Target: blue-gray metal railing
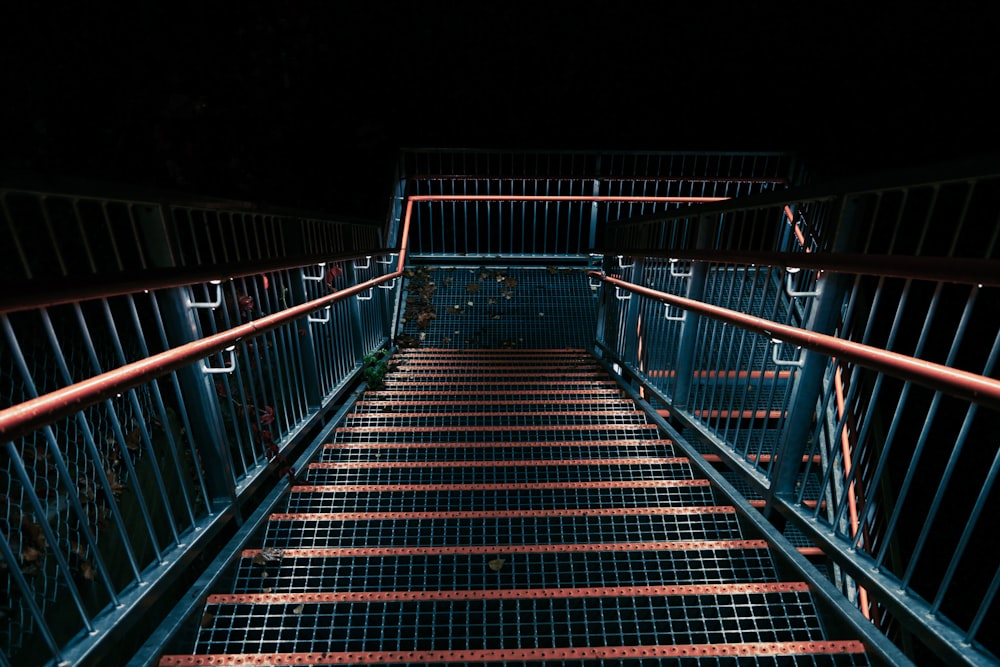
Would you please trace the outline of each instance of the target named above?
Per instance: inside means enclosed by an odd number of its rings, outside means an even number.
[[[592,151],[501,151],[408,149],[401,152],[399,174],[407,196],[457,196],[453,199],[422,201],[415,208],[410,244],[413,258],[465,257],[470,258],[557,258],[586,256],[599,241],[598,236],[607,220],[660,213],[699,201],[737,197],[784,188],[798,176],[794,159],[783,153],[671,153]]]
[[[991,527],[987,517],[1000,464],[995,435],[999,414],[996,403],[962,384],[951,385],[840,354],[822,354],[781,340],[778,325],[788,325],[916,358],[915,367],[957,369],[984,378],[996,378],[1000,319],[997,309],[1000,170],[988,163],[951,166],[938,174],[910,174],[825,189],[801,189],[697,207],[689,212],[610,225],[606,237],[604,273],[634,285],[767,319],[758,329],[686,308],[683,301],[640,294],[625,284],[605,285],[599,350],[640,382],[706,452],[717,454],[763,495],[777,522],[791,521],[828,554],[844,592],[889,635],[908,634],[952,663],[991,660],[998,647],[983,624],[996,613],[1000,563],[989,543]],[[622,270],[619,255],[633,266]]]
[[[358,377],[364,355],[388,342],[391,294],[382,288],[395,263],[381,247],[379,226],[281,213],[248,212],[238,203],[161,204],[147,200],[0,190],[6,250],[13,252],[4,268],[5,296],[0,299],[0,415],[8,416],[35,398],[98,380],[110,371],[144,365],[186,345],[246,330],[205,360],[169,365],[93,400],[67,398],[60,416],[25,428],[0,427],[3,569],[0,579],[7,604],[0,625],[5,663],[72,663],[102,655],[161,598],[170,599],[169,587],[228,523],[241,521],[245,504],[272,472],[291,474],[290,459],[301,442]],[[269,324],[294,308],[286,324]]]

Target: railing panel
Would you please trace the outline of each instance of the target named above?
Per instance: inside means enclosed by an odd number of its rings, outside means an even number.
[[[92,402],[66,404],[49,424],[2,432],[0,467],[4,561],[1,593],[10,601],[0,619],[0,640],[13,664],[73,661],[104,648],[126,616],[141,616],[181,570],[213,538],[255,488],[272,461],[283,458],[316,415],[357,375],[363,355],[388,337],[385,297],[361,315],[352,297],[331,305],[337,311],[326,333],[314,335],[305,312],[289,322],[240,337],[226,350]],[[218,332],[253,323],[316,297],[307,293],[295,258],[341,257],[380,250],[377,225],[261,211],[232,201],[162,206],[152,201],[0,189],[0,235],[5,293],[0,302],[0,411],[79,383]],[[344,276],[335,287],[348,290],[354,283]]]
[[[605,309],[601,327],[619,334],[607,351],[689,423],[701,426],[707,441],[739,453],[748,479],[770,495],[768,502],[810,536],[833,561],[832,577],[861,611],[890,636],[907,635],[913,641],[952,662],[979,660],[1000,650],[996,638],[983,630],[999,611],[1000,565],[992,545],[988,509],[995,504],[1000,458],[994,437],[1000,421],[996,400],[1000,335],[997,253],[1000,246],[1000,179],[990,173],[799,198],[790,191],[791,205],[769,196],[761,206],[751,201],[707,205],[696,215],[676,214],[610,226],[608,252],[634,255],[646,272],[624,280],[682,297],[686,290],[658,265],[687,258],[708,276],[701,302],[733,310],[734,318],[700,310],[696,327],[696,366],[708,369],[705,381],[692,380],[690,396],[679,397],[671,363],[680,366],[684,323],[660,324],[646,314],[668,300],[618,282],[603,289],[632,293],[628,304],[643,314],[643,326],[633,332],[624,309]],[[791,335],[779,327],[812,328],[816,313],[831,306],[836,339],[857,342],[899,357],[854,356],[851,346],[812,347],[819,339],[790,337],[813,352],[798,351],[780,338]],[[819,394],[796,394],[799,355],[817,353],[828,354]],[[799,442],[788,441],[784,410],[815,404],[812,424]],[[781,478],[774,462],[765,463],[768,439],[784,448],[773,450],[799,477]],[[824,285],[847,284],[846,292],[820,307]],[[687,231],[698,226],[712,233],[707,247]],[[752,323],[736,313],[765,318]],[[678,317],[687,304],[673,301]],[[725,375],[747,378],[733,385]]]

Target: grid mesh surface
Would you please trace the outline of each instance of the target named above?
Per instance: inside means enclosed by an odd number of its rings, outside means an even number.
[[[284,557],[277,563],[255,564],[251,558],[242,559],[235,593],[261,593],[267,591],[286,593],[322,590],[343,591],[428,590],[492,590],[507,589],[685,585],[713,583],[722,584],[752,582],[764,577],[775,578],[775,572],[767,549],[703,549],[615,552],[587,551],[556,553],[508,553],[498,546],[496,551],[485,551],[480,554],[410,554],[402,556],[330,557]],[[505,560],[500,570],[493,572],[488,563],[498,557]]]
[[[602,465],[544,465],[518,466],[508,465],[465,467],[435,467],[402,464],[398,467],[384,468],[324,468],[310,467],[306,479],[311,484],[518,484],[549,482],[632,481],[637,480],[691,479],[690,465],[685,461],[671,464],[624,464],[606,463]]]
[[[734,513],[684,515],[645,514],[641,515],[492,517],[487,513],[480,517],[347,520],[329,520],[325,518],[269,521],[264,544],[279,545],[283,548],[377,547],[399,547],[506,544],[515,545],[671,541],[693,541],[741,538],[741,533]]]
[[[751,594],[648,597],[585,597],[555,598],[294,603],[268,605],[236,604],[208,604],[212,622],[201,633],[202,643],[209,652],[425,651],[479,649],[569,647],[573,646],[695,644],[791,641],[811,641],[822,636],[807,593],[786,592]],[[771,608],[781,608],[781,615],[770,613]]]
[[[663,487],[634,487],[533,489],[495,488],[479,490],[432,489],[422,492],[394,492],[390,490],[314,492],[293,492],[288,495],[287,511],[293,513],[336,512],[456,511],[460,510],[485,511],[571,509],[629,507],[656,507],[705,506],[715,503],[711,487],[703,486]]]
[[[282,509],[267,522],[260,547],[241,558],[228,591],[238,597],[210,600],[196,635],[198,653],[306,653],[338,655],[391,651],[442,651],[739,644],[749,642],[812,642],[824,637],[809,594],[804,588],[746,592],[732,587],[780,579],[764,543],[744,542],[737,515],[728,507],[717,507],[712,487],[694,477],[686,459],[672,459],[673,447],[612,385],[576,352],[564,354],[560,377],[543,373],[513,377],[526,356],[511,357],[495,374],[489,370],[502,352],[446,352],[423,348],[401,353],[401,369],[388,375],[385,390],[370,392],[311,465],[299,471],[300,484],[287,494]],[[737,661],[725,656],[656,659],[655,664],[867,665],[865,655],[746,655]],[[632,659],[601,659],[602,664],[642,665],[639,655]],[[464,292],[466,284],[455,270],[449,288]],[[723,588],[695,591],[661,587],[715,585]],[[543,664],[594,664],[563,658]],[[293,598],[325,593],[325,600]],[[530,279],[518,279],[517,291],[530,285]],[[442,316],[424,331],[429,339]],[[351,594],[372,595],[365,599],[342,599]],[[599,410],[581,401],[601,401]],[[518,658],[503,665],[530,664]]]
[[[599,441],[595,444],[577,444],[570,442],[565,444],[535,443],[506,443],[495,446],[465,447],[458,445],[451,447],[412,446],[408,447],[356,447],[345,445],[338,445],[325,448],[321,456],[322,461],[358,462],[367,461],[408,462],[431,463],[437,461],[509,461],[552,460],[560,458],[581,459],[633,458],[638,457],[673,457],[673,447],[669,441],[636,441],[628,443],[608,443]]]
[[[566,269],[485,267],[478,269],[461,268],[432,270],[426,274],[434,284],[430,300],[435,317],[424,327],[418,326],[418,317],[409,309],[403,313],[407,319],[402,332],[418,337],[428,346],[458,348],[583,348],[592,344],[596,327],[597,293],[591,289],[585,272],[580,269]],[[408,296],[414,293],[412,278],[404,284]]]

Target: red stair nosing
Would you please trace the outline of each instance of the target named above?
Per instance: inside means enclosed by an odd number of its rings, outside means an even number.
[[[713,506],[649,507],[607,508],[585,508],[530,510],[492,510],[488,511],[466,510],[431,512],[356,512],[334,513],[277,513],[270,515],[269,521],[320,521],[324,522],[345,521],[433,519],[449,518],[458,519],[525,518],[546,517],[599,516],[636,516],[663,515],[686,516],[721,514],[734,514],[736,510],[731,506]]]
[[[689,459],[681,457],[659,458],[644,458],[567,459],[527,460],[471,461],[374,461],[352,462],[321,462],[308,464],[308,469],[347,469],[370,468],[452,468],[475,467],[523,467],[613,465],[664,465],[687,464]]]
[[[802,592],[809,591],[808,585],[803,582],[774,581],[775,582],[641,586],[539,588],[456,590],[401,590],[264,593],[214,594],[207,597],[207,604],[288,604],[346,602],[379,602],[425,600],[540,599],[589,597],[662,597]]]
[[[477,555],[499,553],[515,555],[524,554],[597,552],[736,550],[768,549],[766,540],[731,539],[723,540],[644,542],[626,542],[516,545],[495,545],[479,546],[469,545],[390,547],[355,547],[306,549],[286,549],[281,551],[281,558],[338,557],[388,556],[455,555]],[[252,558],[262,553],[263,549],[247,549],[240,553],[243,558]]]
[[[478,491],[581,489],[595,488],[600,489],[673,488],[710,487],[710,481],[703,479],[683,479],[681,480],[622,480],[558,482],[488,483],[444,483],[424,484],[416,483],[353,485],[297,485],[290,488],[290,492],[316,493],[385,492]]]
[[[458,449],[473,448],[487,448],[491,449],[517,447],[560,447],[611,446],[633,447],[639,445],[673,445],[672,441],[668,439],[648,439],[629,441],[611,440],[543,441],[530,441],[448,442],[408,443],[327,443],[322,446],[326,449],[351,450],[355,449],[438,448],[454,448]]]
[[[159,663],[160,667],[189,667],[233,665],[302,665],[450,663],[496,662],[585,661],[619,660],[649,658],[691,658],[701,656],[727,656],[750,657],[757,655],[787,655],[858,654],[866,652],[864,646],[860,641],[829,641],[820,640],[804,642],[755,642],[751,643],[581,647],[567,648],[501,649],[474,649],[437,651],[329,652],[271,654],[234,654],[168,655],[162,656]]]
[[[451,432],[514,431],[550,431],[593,430],[657,430],[656,424],[602,424],[582,425],[574,424],[572,425],[511,425],[497,426],[493,425],[485,426],[408,426],[403,429],[407,432]],[[337,432],[352,432],[356,433],[373,432],[385,432],[387,426],[343,426],[335,428]]]

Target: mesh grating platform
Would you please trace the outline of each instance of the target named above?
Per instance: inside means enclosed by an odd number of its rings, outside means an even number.
[[[763,541],[745,539],[735,509],[719,504],[708,480],[696,479],[687,459],[674,457],[673,446],[580,350],[445,350],[423,347],[397,354],[398,367],[386,377],[384,390],[370,391],[308,466],[302,468],[280,511],[268,518],[259,543],[242,554],[227,588],[210,594],[189,655],[164,655],[161,665],[248,663],[265,664],[640,665],[868,665],[861,643],[825,634],[805,584],[782,580]],[[463,292],[477,274],[456,269],[442,293]],[[518,275],[517,289],[529,288],[532,278]],[[435,319],[423,333],[442,336]],[[555,345],[539,336],[537,345]]]
[[[591,345],[596,326],[597,292],[591,289],[585,271],[581,269],[550,270],[545,268],[484,267],[476,269],[463,268],[443,269],[424,268],[411,272],[405,284],[407,303],[403,333],[420,338],[424,345],[449,348],[582,348]],[[431,312],[435,317],[419,318]]]

